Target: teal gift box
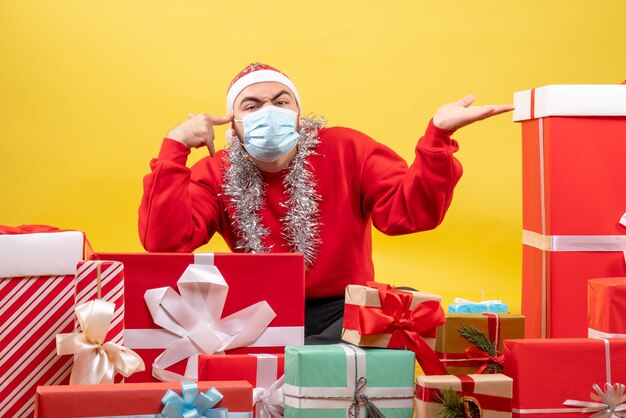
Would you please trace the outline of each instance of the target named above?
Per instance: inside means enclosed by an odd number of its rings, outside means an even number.
[[[340,418],[353,417],[364,418],[368,416],[367,410],[373,406],[377,408],[388,418],[413,418],[414,377],[415,355],[412,351],[371,348],[362,348],[347,344],[332,345],[288,346],[285,350],[285,376],[284,380],[285,408],[284,418]]]
[[[499,300],[491,300],[476,302],[459,298],[455,298],[454,303],[448,306],[448,313],[471,314],[494,313],[508,313],[508,305]]]

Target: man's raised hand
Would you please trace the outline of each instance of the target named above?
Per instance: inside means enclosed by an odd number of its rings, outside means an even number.
[[[433,118],[434,125],[442,129],[453,131],[470,124],[502,113],[508,112],[514,109],[513,105],[506,104],[502,105],[492,105],[470,106],[477,98],[473,95],[467,95],[458,101],[444,105],[437,110]]]
[[[233,120],[233,114],[226,116],[215,116],[202,113],[200,114],[190,114],[188,120],[182,123],[173,129],[168,133],[167,137],[182,143],[188,148],[198,148],[202,146],[207,146],[211,156],[215,155],[214,137],[215,139],[214,126],[227,124]]]

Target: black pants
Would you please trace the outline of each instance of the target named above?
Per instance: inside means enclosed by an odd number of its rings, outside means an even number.
[[[344,305],[344,297],[335,297],[331,298],[312,299],[306,300],[305,309],[305,345],[334,344],[341,342],[341,334],[343,321]]]
[[[345,299],[343,297],[338,297],[315,299],[310,299],[306,300],[305,309],[305,345],[335,344],[341,342],[341,337]],[[415,289],[408,287],[396,287],[396,289],[403,290],[415,291]]]

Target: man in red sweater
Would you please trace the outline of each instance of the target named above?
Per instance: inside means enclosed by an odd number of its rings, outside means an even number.
[[[273,67],[259,63],[248,65],[230,84],[227,95],[227,116],[194,115],[169,132],[162,144],[159,156],[151,161],[151,173],[144,178],[144,193],[139,212],[139,230],[142,243],[148,251],[192,251],[208,242],[217,231],[234,252],[299,252],[304,254],[306,265],[306,305],[305,334],[307,343],[333,343],[340,339],[344,289],[347,284],[361,284],[374,279],[371,238],[371,224],[387,235],[397,235],[432,229],[441,223],[451,201],[454,188],[462,173],[461,164],[452,156],[459,146],[450,134],[463,126],[513,109],[510,105],[471,106],[475,97],[469,96],[438,109],[415,149],[415,158],[410,166],[392,150],[355,130],[338,127],[325,127],[322,118],[302,117],[300,97],[292,81]],[[213,126],[231,123],[228,148],[215,152]],[[185,166],[191,148],[208,147],[209,155],[190,168]]]

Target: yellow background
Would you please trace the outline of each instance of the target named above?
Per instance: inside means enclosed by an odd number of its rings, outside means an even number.
[[[625,1],[408,1],[261,1],[67,0],[47,1],[0,1],[0,43],[1,187],[0,224],[42,223],[85,231],[97,251],[141,251],[137,230],[137,209],[149,160],[157,154],[161,138],[191,112],[224,113],[225,90],[232,77],[249,62],[267,62],[286,72],[297,84],[305,111],[323,114],[331,124],[356,128],[384,143],[411,160],[415,144],[436,108],[473,91],[482,103],[511,103],[513,92],[553,83],[620,83],[626,76]],[[442,294],[447,304],[456,296],[506,299],[514,313],[520,310],[521,261],[521,179],[520,128],[506,115],[458,131],[464,173],[445,221],[437,230],[403,237],[387,237],[375,232],[374,257],[378,280]],[[202,249],[227,251],[220,237]],[[224,147],[223,129],[219,129],[217,146]],[[201,150],[193,152],[192,162],[207,153]]]

